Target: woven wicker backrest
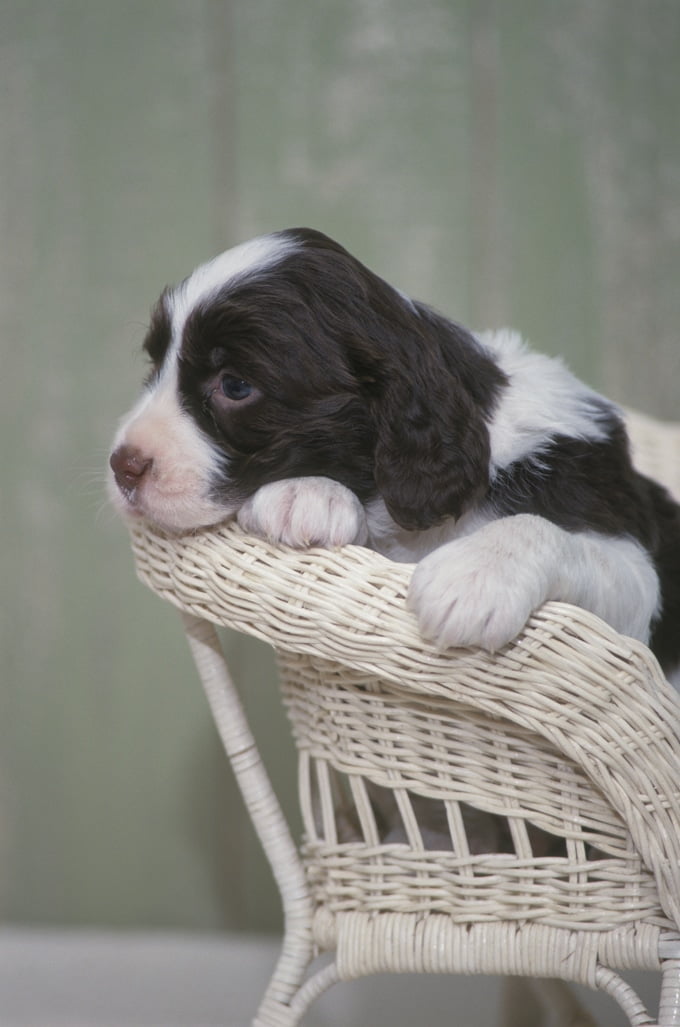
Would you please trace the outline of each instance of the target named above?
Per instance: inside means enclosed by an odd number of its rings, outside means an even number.
[[[462,969],[468,972],[536,972],[595,982],[595,966],[659,966],[659,937],[680,924],[680,706],[648,648],[621,636],[589,613],[554,602],[537,611],[516,641],[494,656],[475,650],[438,651],[422,639],[404,601],[412,569],[360,548],[296,552],[245,536],[234,524],[229,526],[176,539],[142,526],[132,534],[141,579],[192,617],[241,630],[270,642],[277,651],[283,693],[299,755],[300,799],[305,831],[302,856],[311,902],[311,929],[317,945],[337,949],[341,977],[386,969]],[[680,428],[630,415],[636,462],[680,495]],[[532,954],[524,941],[533,932],[545,931]],[[487,928],[499,929],[491,952]]]

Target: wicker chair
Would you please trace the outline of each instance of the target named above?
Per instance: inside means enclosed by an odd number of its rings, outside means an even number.
[[[253,1022],[260,1027],[296,1025],[314,998],[334,982],[380,972],[499,974],[577,981],[606,991],[622,1006],[632,1024],[680,1025],[680,708],[651,653],[580,609],[552,602],[537,612],[516,641],[494,656],[470,648],[440,652],[422,639],[404,601],[411,569],[358,547],[298,552],[253,539],[233,525],[174,539],[145,526],[133,529],[133,545],[140,579],[181,609],[190,645],[222,739],[282,895],[286,930],[279,962]],[[299,756],[299,792],[305,839],[298,850],[281,813],[228,673],[214,625],[224,625],[268,641],[277,652],[283,694]],[[631,414],[630,425],[638,465],[680,494],[680,429]],[[630,969],[662,970],[658,1019],[654,1021],[620,973]],[[503,844],[480,846],[469,826],[478,820],[502,826]],[[386,835],[379,810],[386,799],[400,828]],[[433,843],[429,833],[433,815],[445,832]],[[318,954],[331,953],[317,970],[311,967]]]

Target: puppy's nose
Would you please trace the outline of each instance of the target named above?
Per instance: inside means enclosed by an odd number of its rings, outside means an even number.
[[[118,486],[123,492],[130,492],[140,485],[152,466],[153,460],[134,447],[122,445],[113,452],[109,462]]]

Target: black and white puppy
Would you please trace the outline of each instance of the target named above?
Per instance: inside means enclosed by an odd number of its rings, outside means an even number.
[[[363,544],[399,561],[417,562],[408,598],[424,633],[442,647],[476,645],[495,651],[517,635],[533,611],[549,598],[577,604],[597,614],[621,632],[649,643],[669,675],[680,663],[680,508],[661,487],[633,470],[623,423],[615,406],[577,380],[559,361],[530,352],[514,332],[473,334],[392,288],[325,235],[306,229],[293,229],[259,238],[227,251],[160,295],[144,345],[153,366],[142,396],[119,427],[110,461],[112,496],[125,515],[142,517],[171,532],[191,530],[235,516],[246,530],[293,546]]]

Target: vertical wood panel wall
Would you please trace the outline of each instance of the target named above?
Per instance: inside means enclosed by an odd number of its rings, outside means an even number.
[[[473,326],[514,324],[541,349],[564,355],[577,372],[618,399],[665,417],[677,417],[680,395],[680,76],[680,7],[671,0],[524,0],[318,1],[312,17],[306,0],[4,0],[0,5],[0,300],[1,459],[0,914],[5,921],[203,927],[276,925],[279,916],[274,891],[221,756],[173,613],[135,583],[124,531],[103,503],[102,468],[116,420],[133,399],[145,368],[138,350],[150,306],[162,286],[242,237],[288,225],[309,224],[330,232],[394,283]],[[273,772],[289,802],[294,774],[268,651],[234,637],[229,642],[255,728],[267,738]]]

